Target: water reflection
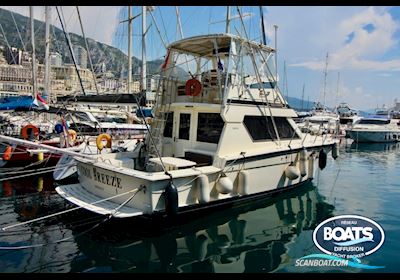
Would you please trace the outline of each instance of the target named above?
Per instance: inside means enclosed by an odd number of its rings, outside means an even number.
[[[0,231],[0,246],[5,247],[33,246],[32,248],[20,250],[0,250],[0,271],[5,272],[46,272],[69,271],[69,265],[71,258],[70,254],[75,254],[76,250],[75,246],[67,243],[61,244],[54,243],[54,241],[67,237],[70,231],[63,228],[64,226],[56,217],[25,225],[8,229],[4,231]],[[66,206],[66,202],[56,194],[54,189],[52,176],[33,177],[23,178],[16,180],[4,181],[0,183],[0,226],[3,227],[23,222],[63,210]],[[44,246],[33,247],[39,244],[44,244]]]
[[[357,152],[355,151],[364,152],[385,152],[398,151],[400,147],[400,143],[359,143],[353,142],[347,147],[346,151],[349,152]]]
[[[267,272],[274,271],[281,264],[281,258],[286,252],[285,244],[291,241],[303,231],[310,231],[321,221],[331,216],[334,207],[323,201],[312,183],[291,192],[257,202],[243,207],[221,211],[192,221],[179,226],[172,226],[164,230],[150,233],[141,222],[124,222],[118,221],[105,224],[87,234],[81,235],[79,230],[72,229],[77,246],[82,254],[72,260],[71,267],[71,272],[85,271],[90,272],[119,272],[123,271],[142,272]]]

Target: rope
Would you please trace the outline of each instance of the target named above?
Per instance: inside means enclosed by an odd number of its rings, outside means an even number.
[[[32,245],[20,246],[4,247],[0,247],[0,250],[17,250],[33,248],[42,247],[46,245],[55,244],[67,241],[74,238],[74,239],[85,234],[101,225],[102,224],[111,219],[117,211],[129,202],[139,191],[143,189],[143,187],[138,187],[140,188],[133,190],[136,191],[136,192],[120,205],[116,208],[114,209],[112,213],[111,213],[101,221],[90,228],[74,236],[67,237],[53,242],[37,244]],[[70,212],[78,209],[82,207],[77,207],[62,212]],[[9,227],[2,228],[2,230],[12,227],[13,226],[9,226]],[[52,216],[54,216],[58,213],[47,216],[47,217]],[[32,221],[27,221],[29,222],[34,221],[34,220],[30,220]],[[36,219],[35,220],[39,220],[40,218]],[[99,201],[95,203],[99,203],[100,201]],[[42,217],[42,219],[44,218],[46,217]],[[127,192],[128,193],[132,191]],[[20,225],[24,223],[19,224]],[[112,198],[107,198],[110,199]]]
[[[59,215],[77,210],[83,208],[82,206],[78,206],[73,208],[59,212],[45,216],[41,217],[31,220],[15,224],[11,225],[1,228],[2,231],[4,231],[10,228],[11,228],[23,225],[42,220],[48,218],[53,217]],[[141,188],[139,188],[137,189],[131,190],[127,192],[119,194],[103,199],[90,203],[89,204],[89,205],[93,205],[106,201],[110,200],[114,198],[122,196],[132,192],[136,191],[135,195]]]
[[[65,164],[63,165],[59,165],[58,167],[56,166],[46,167],[30,170],[23,170],[11,171],[7,173],[0,173],[3,177],[3,175],[15,174],[26,173],[38,171],[42,171],[52,169],[62,169],[64,167],[72,166],[76,164]]]

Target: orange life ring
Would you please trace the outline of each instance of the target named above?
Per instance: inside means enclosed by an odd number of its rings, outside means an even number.
[[[28,134],[28,130],[31,129],[33,130],[34,136],[35,138],[39,136],[39,128],[31,124],[29,124],[25,126],[21,129],[21,135],[23,139],[28,139],[30,135]]]
[[[75,142],[77,137],[77,135],[76,131],[72,129],[68,129],[68,134],[72,142]]]
[[[12,152],[12,148],[11,146],[7,146],[4,153],[3,154],[3,160],[7,161],[11,159]]]
[[[103,140],[107,140],[106,148],[111,148],[111,144],[112,140],[111,136],[108,134],[104,133],[97,136],[96,141],[97,148],[101,151],[104,147],[104,146],[102,142]]]
[[[198,96],[201,92],[202,88],[202,84],[196,79],[190,79],[186,82],[185,87],[185,91],[186,95],[191,96]]]

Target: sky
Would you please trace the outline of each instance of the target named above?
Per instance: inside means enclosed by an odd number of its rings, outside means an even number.
[[[400,99],[400,7],[331,6],[263,6],[264,20],[268,45],[275,46],[273,25],[278,25],[277,40],[277,49],[280,83],[283,83],[284,63],[286,67],[287,92],[283,95],[301,98],[304,84],[304,99],[323,102],[324,71],[328,52],[327,80],[325,94],[326,106],[333,107],[340,102],[346,102],[353,108],[365,110],[383,106],[393,106],[396,98]],[[115,6],[79,6],[86,36],[116,47],[127,53],[127,24],[119,22],[127,18],[127,7]],[[146,46],[148,59],[163,59],[166,51],[156,27],[160,29],[164,42],[168,44],[180,38],[180,32],[177,28],[176,11],[175,6],[156,6],[152,12],[156,25],[149,13],[147,19],[148,28]],[[181,6],[179,12],[184,37],[212,33],[225,33],[226,7],[210,6]],[[259,6],[241,6],[241,10],[248,35],[253,40],[260,41],[262,37]],[[62,7],[69,32],[81,33],[74,6]],[[141,16],[133,20],[133,55],[141,58]],[[243,33],[239,19],[233,19],[231,26],[231,34]],[[4,8],[29,16],[29,7],[20,7],[2,6]],[[44,8],[38,6],[33,8],[35,18],[44,20]],[[136,6],[131,8],[133,16],[141,13],[141,7]],[[59,26],[57,15],[54,7],[52,20],[55,25]],[[236,6],[231,6],[231,17],[238,14]]]

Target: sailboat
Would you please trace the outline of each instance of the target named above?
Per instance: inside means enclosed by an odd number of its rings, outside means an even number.
[[[76,158],[79,178],[79,183],[59,186],[55,189],[60,196],[82,208],[98,214],[122,218],[149,216],[174,217],[216,207],[248,202],[279,192],[295,188],[312,180],[318,166],[322,169],[326,166],[327,155],[332,149],[335,159],[337,155],[337,145],[333,139],[319,136],[309,137],[301,132],[293,120],[297,115],[290,107],[277,87],[267,87],[275,80],[268,64],[276,51],[267,45],[252,41],[246,37],[227,34],[202,35],[178,40],[168,46],[153,111],[154,118],[145,141],[138,144],[133,151]],[[182,74],[183,68],[178,69],[183,63],[186,73]]]
[[[327,81],[328,59],[328,54],[327,52],[324,74],[323,99],[323,103],[316,102],[312,111],[312,116],[304,118],[304,123],[301,124],[301,130],[306,133],[317,134],[321,134],[334,133],[337,131],[339,119],[338,115],[331,111],[327,110],[325,103],[326,99],[326,85]]]

